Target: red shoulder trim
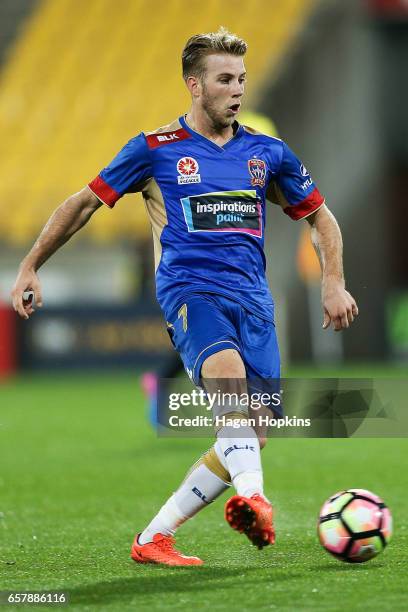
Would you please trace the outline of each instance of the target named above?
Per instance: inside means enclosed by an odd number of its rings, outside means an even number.
[[[146,136],[146,139],[149,149],[154,149],[164,145],[180,141],[189,138],[191,138],[191,134],[183,128],[171,131],[152,134]]]
[[[294,205],[290,205],[284,208],[284,212],[294,220],[298,220],[306,217],[322,206],[324,203],[324,199],[316,187],[305,199],[298,203]]]
[[[93,193],[105,204],[112,208],[121,196],[122,195],[112,188],[98,175],[98,176],[89,183],[88,186]]]

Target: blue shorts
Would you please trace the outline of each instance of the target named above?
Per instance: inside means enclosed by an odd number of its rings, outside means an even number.
[[[274,324],[245,309],[241,304],[223,296],[211,293],[200,293],[186,296],[185,301],[171,314],[167,323],[167,329],[173,344],[181,357],[186,371],[195,384],[199,386],[201,369],[203,363],[208,356],[223,350],[233,348],[239,352],[246,370],[246,377],[250,382],[255,381],[254,391],[279,391],[280,361],[278,344]]]

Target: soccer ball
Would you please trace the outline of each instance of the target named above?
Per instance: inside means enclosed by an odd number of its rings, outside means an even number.
[[[323,547],[334,556],[343,561],[353,563],[362,563],[382,552],[392,537],[392,516],[384,502],[376,495],[369,491],[362,489],[349,489],[337,493],[328,499],[324,504],[320,512],[318,527],[318,536]]]

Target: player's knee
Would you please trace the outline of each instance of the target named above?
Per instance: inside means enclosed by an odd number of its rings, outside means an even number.
[[[201,370],[201,375],[203,379],[246,379],[246,373],[244,364],[240,355],[235,349],[226,349],[224,350],[209,356],[203,363]]]
[[[261,450],[266,446],[267,442],[267,438],[265,437],[258,437],[259,441],[260,448]]]

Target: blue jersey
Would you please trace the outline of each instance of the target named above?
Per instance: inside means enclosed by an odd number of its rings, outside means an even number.
[[[152,228],[155,254],[157,299],[167,319],[187,295],[194,293],[212,293],[222,295],[238,302],[248,310],[269,321],[274,321],[273,301],[265,275],[264,234],[267,199],[279,204],[292,219],[304,218],[319,208],[325,202],[305,167],[284,142],[277,138],[266,136],[238,123],[234,123],[235,135],[222,147],[188,127],[184,117],[180,117],[177,121],[152,133],[142,133],[130,140],[107,167],[88,185],[101,201],[111,207],[126,193],[142,191]]]

